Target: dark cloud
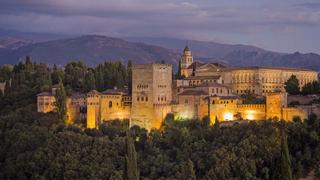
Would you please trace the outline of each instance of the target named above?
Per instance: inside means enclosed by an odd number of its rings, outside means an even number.
[[[220,0],[201,1],[165,0],[49,0],[2,0],[0,3],[0,27],[8,29],[29,31],[34,32],[44,32],[74,34],[103,34],[113,36],[164,36],[186,38],[194,39],[199,38],[203,40],[222,39],[229,42],[232,36],[238,43],[242,43],[243,39],[251,37],[258,34],[260,35],[256,43],[269,47],[274,44],[262,44],[269,41],[270,32],[279,36],[282,35],[295,37],[298,31],[302,31],[306,28],[320,29],[320,14],[316,7],[320,7],[320,3],[308,3],[300,4],[296,3],[297,0],[293,3],[288,0],[281,1],[271,0],[268,1],[264,0],[260,4],[255,0],[249,0],[245,3],[235,0],[224,1]]]

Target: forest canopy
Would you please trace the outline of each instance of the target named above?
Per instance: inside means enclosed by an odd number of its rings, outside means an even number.
[[[64,68],[59,68],[55,65],[51,68],[44,64],[33,63],[30,58],[10,68],[4,68],[6,72],[0,72],[1,78],[7,81],[11,80],[11,86],[6,87],[5,94],[0,97],[0,136],[1,140],[0,153],[0,179],[138,179],[273,179],[290,179],[287,174],[291,174],[295,178],[305,176],[312,172],[320,177],[320,121],[313,113],[305,120],[296,119],[292,122],[284,122],[268,120],[237,124],[226,126],[218,121],[215,125],[209,125],[207,119],[199,120],[175,121],[169,114],[160,129],[154,129],[149,132],[136,126],[129,128],[127,120],[117,120],[104,123],[97,129],[87,129],[74,125],[67,125],[60,121],[58,113],[50,113],[44,114],[36,112],[36,94],[51,87],[61,79],[67,91],[81,91],[85,92],[93,88],[100,90],[116,86],[121,87],[127,86],[130,82],[130,68],[119,62],[107,62],[94,68],[88,67],[79,62],[71,62]],[[287,178],[283,178],[285,173]]]

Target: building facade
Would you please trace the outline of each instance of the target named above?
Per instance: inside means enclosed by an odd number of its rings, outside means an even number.
[[[87,128],[97,128],[102,122],[118,119],[129,119],[130,126],[139,126],[149,130],[153,128],[160,128],[167,114],[171,113],[174,114],[176,119],[201,119],[206,116],[210,117],[211,123],[214,123],[217,118],[220,121],[246,120],[282,119],[289,121],[296,117],[303,119],[307,116],[306,108],[292,107],[287,107],[287,96],[284,90],[284,84],[291,75],[296,75],[300,83],[300,87],[309,82],[317,80],[317,72],[311,70],[288,68],[250,67],[228,68],[218,63],[212,63],[206,64],[193,61],[192,53],[188,47],[186,47],[180,60],[182,79],[172,81],[172,65],[168,64],[137,64],[132,66],[132,94],[122,89],[112,89],[101,92],[93,90],[86,94],[72,94],[67,100],[67,108],[68,122],[72,123],[78,120],[86,122]],[[38,94],[37,100],[38,112],[47,113],[55,110],[55,87],[52,92],[45,92]],[[239,95],[248,93],[266,96],[266,102],[262,104],[244,104]]]
[[[132,70],[132,104],[131,123],[130,121],[131,126],[137,125],[144,128],[148,129],[155,128],[159,128],[163,119],[164,119],[167,113],[171,111],[172,93],[172,65],[166,64],[143,64],[141,65],[133,65]]]
[[[313,70],[298,68],[291,68],[269,67],[235,67],[229,68],[225,66],[218,63],[202,63],[194,61],[187,68],[185,63],[182,67],[183,58],[181,58],[181,68],[181,74],[185,74],[185,69],[188,69],[188,76],[186,76],[185,81],[192,79],[193,82],[199,82],[205,78],[221,76],[221,83],[230,86],[236,94],[246,94],[248,93],[260,95],[266,95],[267,93],[278,92],[285,92],[284,85],[287,80],[293,75],[295,75],[299,81],[300,89],[306,84],[318,80],[318,72]],[[188,55],[191,56],[193,55],[188,47]],[[185,51],[182,53],[185,54]],[[184,57],[185,55],[181,56]]]

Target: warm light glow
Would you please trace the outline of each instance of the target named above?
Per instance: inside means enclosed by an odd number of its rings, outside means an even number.
[[[249,114],[250,115],[247,115],[246,119],[250,120],[254,120],[254,116]]]
[[[254,120],[255,118],[254,114],[257,113],[253,110],[248,110],[247,112],[246,119],[249,120]]]
[[[224,119],[225,120],[233,120],[233,114],[228,112],[224,113],[224,117],[223,115]]]
[[[189,111],[181,111],[183,112],[179,112],[175,117],[175,120],[181,120],[192,119],[192,117],[193,117],[191,112]]]

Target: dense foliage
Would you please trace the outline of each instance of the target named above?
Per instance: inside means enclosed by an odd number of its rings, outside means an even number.
[[[58,68],[55,64],[53,67],[49,67],[45,64],[41,64],[33,63],[30,57],[26,57],[26,60],[14,66],[6,65],[0,67],[0,82],[8,81],[12,80],[12,88],[17,90],[29,86],[33,88],[34,92],[49,91],[53,85],[58,84],[60,80],[62,80],[67,92],[75,91],[78,92],[87,92],[93,89],[96,89],[100,91],[116,87],[121,88],[128,87],[131,83],[131,61],[128,62],[128,66],[126,66],[120,62],[107,62],[100,64],[94,68],[87,67],[86,65],[81,62],[71,62],[66,64],[64,68]]]
[[[302,93],[303,95],[314,94],[320,94],[320,85],[319,81],[313,81],[313,82],[305,84],[302,88]]]
[[[295,75],[291,75],[291,76],[285,83],[285,88],[286,92],[288,92],[290,94],[295,95],[300,93],[299,82],[299,81]]]
[[[75,65],[67,71],[58,68],[54,70],[41,64],[28,62],[15,65],[9,75],[12,79],[12,85],[5,95],[0,99],[0,136],[1,140],[0,153],[0,179],[121,179],[125,178],[138,179],[199,179],[279,179],[279,175],[289,172],[289,166],[294,177],[301,177],[312,171],[320,175],[320,120],[312,114],[305,122],[295,118],[295,122],[285,123],[280,123],[276,121],[262,121],[236,124],[227,126],[217,120],[214,126],[209,125],[208,120],[174,121],[172,116],[168,116],[161,129],[149,132],[136,126],[128,129],[128,121],[113,121],[103,124],[97,129],[82,129],[74,125],[66,125],[60,121],[57,113],[40,114],[36,112],[36,94],[43,88],[49,87],[59,81],[59,77],[63,77],[65,85],[74,88],[82,88],[81,81],[73,82],[69,81],[74,76],[86,79],[86,74],[82,76],[78,67],[83,65]],[[95,74],[96,86],[99,81],[96,77],[97,68],[88,70]],[[111,86],[115,85],[107,82],[104,86]]]
[[[258,97],[257,95],[253,94],[245,94],[241,95],[241,97],[242,99],[244,104],[265,104],[266,102],[266,101],[265,97],[260,97],[262,96]]]
[[[281,164],[281,138],[279,128],[279,123],[270,121],[252,122],[248,124],[239,124],[225,127],[209,126],[201,121],[197,120],[181,122],[177,122],[167,119],[166,125],[160,130],[153,130],[148,134],[146,130],[134,126],[130,130],[137,154],[137,161],[140,178],[157,179],[173,178],[180,179],[222,179],[275,179]],[[67,126],[60,124],[56,115],[52,113],[44,115],[34,112],[35,104],[18,109],[0,118],[0,123],[2,144],[0,148],[0,179],[60,179],[64,178],[71,179],[120,179],[126,176],[126,159],[134,159],[133,147],[126,140],[127,122],[116,121],[104,124],[97,130],[82,130],[74,126]],[[320,134],[318,119],[304,122],[299,121],[286,124],[289,152],[294,176],[303,176],[311,170],[316,170],[319,174],[320,148],[319,138]]]

